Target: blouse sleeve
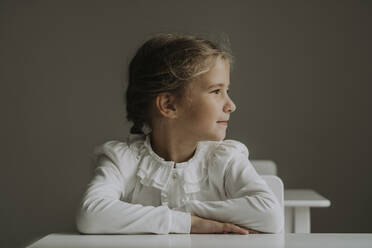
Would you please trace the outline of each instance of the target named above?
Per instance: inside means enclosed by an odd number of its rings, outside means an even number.
[[[149,233],[163,234],[172,233],[189,233],[191,226],[191,214],[169,209],[167,206],[145,206],[138,204],[133,204],[126,202],[120,199],[126,199],[129,183],[136,174],[131,172],[130,163],[133,163],[128,146],[116,143],[106,143],[101,148],[102,153],[97,160],[98,165],[93,178],[89,184],[79,207],[76,220],[76,224],[79,232],[87,234],[116,234]]]
[[[248,150],[242,143],[235,141],[226,141],[223,145],[222,150],[216,158],[217,163],[223,164],[224,171],[220,177],[214,175],[215,179],[220,180],[223,185],[227,200],[221,201],[206,201],[192,200],[186,203],[186,210],[191,213],[206,218],[233,224],[267,233],[278,233],[282,231],[284,224],[283,209],[274,194],[264,180],[258,175],[253,166],[248,159]]]

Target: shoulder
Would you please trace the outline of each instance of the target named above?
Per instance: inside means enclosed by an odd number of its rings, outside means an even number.
[[[104,143],[95,147],[93,151],[96,163],[100,157],[107,157],[110,161],[118,167],[130,167],[137,163],[136,157],[138,156],[139,150],[143,145],[144,141],[144,138],[139,136],[137,137],[129,136],[126,141],[113,140],[107,141]]]
[[[235,140],[225,140],[221,142],[217,148],[216,151],[221,153],[222,154],[227,154],[225,153],[236,155],[242,155],[247,157],[249,156],[249,152],[248,149],[245,144]]]
[[[206,145],[210,156],[212,157],[216,157],[221,160],[228,160],[238,156],[239,157],[243,156],[244,157],[248,158],[249,154],[248,148],[242,143],[238,141],[234,140],[225,140],[223,141],[216,142],[212,141],[204,142],[205,147]]]
[[[241,163],[245,164],[248,160],[249,152],[247,147],[242,143],[238,141],[234,140],[226,140],[218,142],[212,141],[203,142],[203,144],[206,148],[207,152],[206,159],[209,165],[209,170],[214,173],[223,174],[225,170],[233,164],[241,164]]]
[[[246,166],[249,162],[248,157],[249,154],[248,149],[244,144],[238,141],[234,140],[226,140],[218,142],[212,141],[207,141],[202,144],[207,148],[206,161],[207,165],[207,169],[209,177],[216,185],[220,185],[225,179],[225,175],[229,174],[231,167],[235,167],[242,168]]]

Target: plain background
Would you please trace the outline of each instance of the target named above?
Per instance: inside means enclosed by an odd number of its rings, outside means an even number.
[[[0,217],[1,247],[22,247],[49,233],[75,231],[74,218],[77,204],[92,174],[92,153],[95,146],[112,139],[126,139],[130,125],[125,118],[125,108],[122,97],[126,86],[126,66],[137,48],[150,36],[159,32],[191,33],[217,39],[229,37],[236,63],[231,76],[231,95],[238,109],[231,117],[227,138],[240,140],[248,146],[251,159],[271,159],[277,162],[279,174],[287,188],[312,188],[331,200],[332,207],[312,210],[312,232],[372,232],[371,161],[371,105],[371,50],[372,1],[169,1],[0,1],[0,8],[1,166],[0,181],[1,194]]]

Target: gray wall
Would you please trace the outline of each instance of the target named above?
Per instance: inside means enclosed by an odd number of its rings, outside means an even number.
[[[0,219],[1,247],[22,247],[48,233],[73,231],[76,205],[92,173],[91,159],[93,147],[109,139],[123,139],[127,136],[129,125],[126,121],[122,95],[125,88],[126,65],[136,49],[149,35],[159,32],[185,32],[216,37],[225,34],[229,35],[237,65],[232,74],[232,97],[239,108],[232,116],[227,138],[237,139],[248,145],[251,159],[272,159],[279,164],[279,173],[287,188],[311,188],[317,190],[332,201],[331,208],[312,210],[312,232],[371,232],[372,204],[370,175],[372,171],[370,154],[372,130],[371,101],[371,1],[345,1],[174,1],[0,1],[0,9],[1,165],[2,172],[0,178],[1,190]]]

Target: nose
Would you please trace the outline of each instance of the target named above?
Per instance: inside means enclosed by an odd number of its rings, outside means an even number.
[[[225,105],[224,106],[224,112],[232,113],[233,112],[236,110],[236,106],[232,100],[228,95],[227,97],[227,101]]]

